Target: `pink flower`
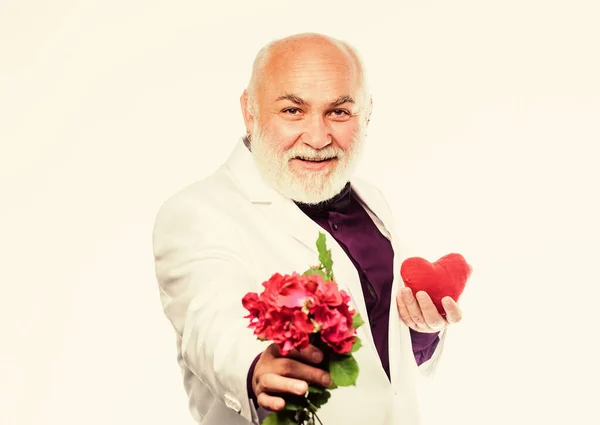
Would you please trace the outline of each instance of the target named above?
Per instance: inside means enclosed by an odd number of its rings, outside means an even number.
[[[342,319],[333,326],[321,329],[321,338],[325,343],[331,347],[333,351],[339,354],[345,354],[351,352],[353,343],[355,342],[355,337],[356,331],[351,326],[351,322]],[[336,313],[341,315],[337,310]]]
[[[342,354],[350,352],[355,339],[356,330],[352,326],[353,312],[348,305],[350,298],[344,290],[339,291],[336,283],[324,280],[319,274],[304,276],[294,273],[290,275],[275,273],[263,285],[265,289],[261,294],[249,293],[245,295],[241,303],[250,313],[244,317],[250,319],[249,328],[254,329],[254,333],[259,339],[271,341],[279,345],[281,353],[286,356],[291,349],[303,349],[310,344],[310,334],[320,332],[321,340],[335,352]]]
[[[309,289],[318,287],[313,280],[295,273],[291,275],[283,275],[276,273],[267,281],[263,283],[265,290],[259,295],[255,293],[249,293],[244,296],[242,304],[250,313],[245,317],[251,319],[249,327],[254,329],[254,333],[258,338],[279,344],[282,355],[287,355],[293,348],[302,349],[309,345],[309,334],[313,333],[315,328],[308,314],[308,308],[315,303],[315,294]]]
[[[243,317],[251,319],[250,320],[249,328],[254,328],[254,333],[258,338],[262,340],[266,339],[266,334],[269,324],[265,319],[268,312],[267,305],[262,301],[261,301],[256,293],[247,293],[242,300],[242,305],[249,311],[248,315]]]
[[[314,326],[311,322],[307,314],[299,310],[293,310],[285,309],[285,313],[272,323],[276,324],[271,329],[269,340],[279,344],[281,354],[285,356],[294,348],[299,349],[306,348],[309,344],[309,334],[314,331]]]
[[[321,340],[331,347],[333,351],[339,354],[344,354],[349,353],[355,340],[356,330],[352,327],[353,317],[353,313],[345,303],[333,308],[322,304],[315,307],[311,312],[320,329]]]
[[[276,308],[287,307],[291,308],[308,306],[315,302],[315,298],[314,289],[315,285],[310,277],[302,276],[297,273],[290,275],[281,275],[276,272],[268,281],[263,283],[265,289],[261,296],[266,303]]]
[[[343,301],[342,295],[343,291],[338,291],[338,287],[336,283],[329,281],[323,281],[322,277],[318,276],[320,281],[317,290],[317,292],[320,302],[326,304],[330,306],[339,306]]]

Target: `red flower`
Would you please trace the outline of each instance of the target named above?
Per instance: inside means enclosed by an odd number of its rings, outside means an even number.
[[[321,305],[314,308],[311,312],[314,316],[314,319],[320,327],[320,332],[321,340],[329,346],[335,352],[339,354],[344,354],[349,353],[355,340],[356,330],[352,326],[353,319],[352,318],[353,314],[346,304],[342,304],[334,308],[329,307],[325,305]]]
[[[267,305],[259,299],[259,296],[255,293],[248,293],[243,297],[242,302],[243,306],[250,312],[245,318],[249,318],[250,320],[249,328],[254,328],[254,333],[259,339],[263,340],[267,339],[266,334],[269,324],[269,322],[265,320],[268,310]]]
[[[261,296],[264,302],[271,306],[276,308],[287,307],[291,308],[308,306],[315,302],[315,298],[314,289],[317,285],[312,280],[310,276],[302,276],[297,273],[290,275],[283,275],[276,273],[267,281],[263,283],[265,289]]]
[[[326,304],[330,306],[338,306],[344,302],[342,297],[342,293],[346,293],[343,291],[339,291],[336,283],[329,281],[324,281],[320,275],[315,275],[318,277],[318,281],[317,294],[320,302]]]
[[[268,313],[269,323],[268,329],[266,333],[267,339],[278,344],[282,355],[286,355],[294,348],[299,349],[306,348],[309,344],[309,334],[314,331],[314,326],[311,322],[307,314],[297,309],[284,308],[281,311],[273,310]]]
[[[263,283],[264,291],[259,295],[255,293],[249,293],[245,295],[241,303],[250,313],[245,317],[251,319],[249,327],[254,329],[254,333],[258,338],[271,341],[279,345],[282,355],[286,355],[293,348],[302,349],[309,345],[309,335],[316,330],[307,313],[309,307],[315,303],[316,299],[314,292],[317,286],[313,278],[295,273],[291,275],[283,275],[276,273],[267,281]]]
[[[317,274],[305,276],[294,273],[290,275],[274,273],[269,280],[263,283],[264,291],[259,295],[255,293],[248,293],[242,300],[243,305],[250,313],[245,317],[250,319],[249,328],[254,328],[254,333],[259,339],[271,341],[279,345],[281,353],[285,355],[292,349],[302,349],[309,345],[311,333],[320,331],[322,340],[337,353],[349,353],[355,340],[356,331],[352,326],[353,314],[348,305],[350,298],[346,292],[338,290],[337,283],[324,281],[322,276]]]

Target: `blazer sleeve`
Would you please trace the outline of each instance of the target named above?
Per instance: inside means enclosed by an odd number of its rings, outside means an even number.
[[[247,389],[247,374],[256,356],[267,347],[268,343],[259,341],[248,327],[249,321],[243,317],[249,313],[242,306],[241,300],[247,292],[257,292],[257,280],[246,255],[247,247],[235,224],[209,208],[209,204],[176,196],[164,203],[157,214],[153,232],[153,246],[156,276],[158,281],[164,313],[179,336],[181,355],[187,367],[209,388],[213,395],[250,422],[258,423],[256,410],[250,401]]]
[[[442,355],[444,344],[446,340],[447,329],[445,329],[440,332],[439,337],[439,341],[431,358],[420,365],[419,368],[421,375],[427,378],[434,378],[438,368]]]

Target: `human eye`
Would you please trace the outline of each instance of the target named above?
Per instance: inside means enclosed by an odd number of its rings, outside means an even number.
[[[335,110],[331,111],[332,114],[339,117],[346,115],[350,115],[348,111],[341,109],[333,109]]]
[[[330,116],[333,120],[338,121],[345,121],[349,119],[352,115],[350,112],[344,109],[335,109],[330,111]]]
[[[287,108],[283,110],[284,113],[288,115],[299,115],[300,111],[300,109],[298,108]]]

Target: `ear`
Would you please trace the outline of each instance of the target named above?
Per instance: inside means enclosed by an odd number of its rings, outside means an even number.
[[[240,104],[245,125],[246,129],[246,133],[249,134],[254,127],[254,118],[253,111],[251,111],[249,99],[248,94],[246,89],[240,97]]]

